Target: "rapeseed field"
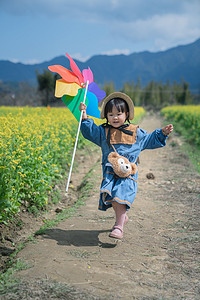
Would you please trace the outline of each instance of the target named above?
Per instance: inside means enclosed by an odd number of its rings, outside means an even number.
[[[5,222],[19,211],[21,206],[32,211],[35,209],[43,209],[48,203],[54,185],[56,181],[61,179],[63,175],[68,169],[70,165],[78,124],[78,123],[67,108],[51,108],[11,107],[1,107],[0,110],[0,207],[0,222]],[[143,108],[139,107],[135,111],[136,121],[145,113]],[[86,141],[80,133],[78,147],[84,147]],[[95,122],[99,125],[103,121],[95,119]]]
[[[183,106],[171,106],[163,108],[161,112],[165,117],[166,119],[171,120],[181,134],[185,135],[188,141],[193,143],[199,147],[200,145],[200,105],[187,105]]]

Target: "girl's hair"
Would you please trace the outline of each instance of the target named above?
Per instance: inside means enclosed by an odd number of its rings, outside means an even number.
[[[112,112],[113,106],[117,106],[116,107],[118,111],[123,113],[124,111],[125,113],[129,112],[129,108],[127,104],[123,99],[119,98],[114,98],[112,99],[106,104],[105,109],[105,115],[107,120],[107,114]],[[129,117],[128,117],[126,119],[129,123]]]

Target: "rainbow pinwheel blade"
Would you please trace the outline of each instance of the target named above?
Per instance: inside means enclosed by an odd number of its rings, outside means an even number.
[[[66,53],[67,56],[70,61],[70,66],[75,75],[78,77],[80,84],[83,83],[84,83],[84,79],[82,74],[80,70],[72,58]]]
[[[88,99],[87,113],[88,115],[93,117],[101,119],[100,118],[100,111],[98,107],[98,103],[96,95],[88,91],[87,94],[86,99]]]
[[[106,95],[105,91],[101,90],[95,82],[91,82],[93,83],[89,84],[88,91],[89,91],[95,95],[96,95],[96,96],[98,100],[98,104]]]
[[[56,80],[55,95],[57,97],[62,97],[62,100],[66,106],[67,106],[79,122],[81,113],[79,109],[80,102],[83,102],[84,98],[85,88],[85,83],[89,82],[87,94],[85,103],[87,107],[87,114],[92,117],[100,118],[100,112],[98,108],[98,104],[106,95],[105,91],[101,90],[95,82],[93,82],[93,74],[90,68],[82,70],[82,73],[72,58],[66,53],[67,56],[70,62],[71,71],[59,65],[54,65],[48,67],[50,71],[58,73],[63,79]]]
[[[82,101],[83,103],[85,90],[84,89],[80,89],[79,88],[78,93],[75,97],[67,95],[64,95],[62,98],[62,100],[64,103],[69,109],[77,120],[79,123],[81,113],[79,109],[79,106]],[[88,105],[88,100],[86,97],[85,104]]]
[[[70,83],[75,83],[80,84],[79,81],[79,79],[73,74],[74,73],[70,71],[63,67],[59,65],[51,65],[53,66],[49,66],[48,68],[50,71],[58,73],[63,79],[65,82]]]
[[[59,98],[63,96],[63,95],[76,96],[80,87],[77,83],[67,83],[62,79],[58,80],[56,82],[55,92],[55,96]]]

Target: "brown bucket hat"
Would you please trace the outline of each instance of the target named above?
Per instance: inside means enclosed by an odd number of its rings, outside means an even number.
[[[107,103],[111,100],[115,98],[120,98],[124,100],[127,104],[129,108],[129,120],[133,120],[134,116],[134,106],[133,102],[129,96],[123,93],[119,92],[113,92],[103,100],[102,99],[102,103],[100,115],[101,119],[102,119],[106,118],[105,113],[105,108]]]

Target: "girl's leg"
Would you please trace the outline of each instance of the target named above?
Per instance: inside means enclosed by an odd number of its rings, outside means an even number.
[[[125,214],[124,227],[126,225],[129,219],[127,213]],[[112,229],[113,230],[115,225],[117,224],[115,223]]]
[[[126,205],[118,203],[119,202],[113,201],[112,204],[114,211],[115,211],[116,221],[112,231],[110,235],[111,237],[122,238],[123,236],[123,230],[125,219],[127,218],[126,213]]]

